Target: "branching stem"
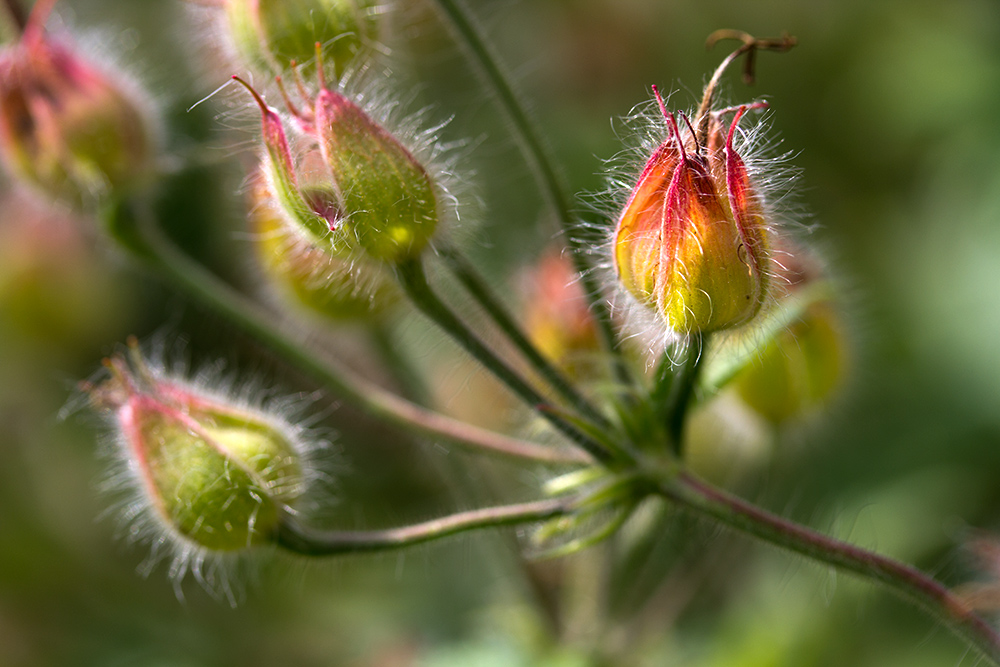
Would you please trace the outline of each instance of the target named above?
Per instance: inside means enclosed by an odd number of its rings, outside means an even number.
[[[283,334],[271,323],[274,318],[266,315],[245,298],[181,252],[148,220],[141,222],[132,206],[123,203],[110,208],[106,213],[104,221],[108,232],[122,248],[160,273],[185,294],[200,302],[211,312],[220,314],[246,333],[324,385],[341,398],[370,416],[422,436],[434,438],[478,452],[539,462],[584,464],[590,462],[590,457],[576,449],[546,447],[487,431],[421,407],[371,383],[330,360],[320,360],[298,343]]]
[[[582,395],[575,388],[559,369],[552,365],[529,339],[504,305],[467,260],[456,250],[449,248],[440,250],[440,256],[459,281],[475,299],[501,330],[549,385],[554,389],[582,416],[603,427],[609,427],[607,419]]]
[[[458,317],[437,295],[428,283],[422,262],[419,257],[398,264],[396,268],[401,285],[415,306],[478,361],[527,405],[576,445],[584,449],[590,456],[599,461],[610,462],[614,457],[603,445],[584,433],[550,408],[549,402],[498,356],[471,330]]]
[[[459,42],[475,64],[482,78],[497,100],[510,125],[524,157],[535,176],[542,193],[554,210],[567,241],[574,266],[580,277],[589,306],[596,319],[603,344],[613,355],[614,372],[619,381],[629,386],[635,383],[621,354],[620,342],[612,324],[610,309],[588,259],[587,248],[580,236],[579,221],[572,209],[572,200],[562,177],[556,169],[539,132],[500,64],[500,60],[490,47],[469,12],[459,0],[436,0],[437,5],[451,27]]]

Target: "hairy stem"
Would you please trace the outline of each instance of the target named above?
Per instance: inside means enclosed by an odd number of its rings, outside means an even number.
[[[686,473],[661,484],[659,491],[661,495],[700,514],[708,516],[726,525],[775,545],[874,582],[883,584],[896,594],[921,606],[980,652],[995,666],[1000,665],[1000,635],[988,622],[978,615],[942,584],[914,567],[822,534],[771,513],[710,485]]]
[[[371,383],[330,360],[320,360],[273,325],[274,318],[259,310],[254,304],[182,253],[153,225],[140,223],[135,210],[127,204],[119,204],[107,210],[104,221],[108,232],[124,249],[160,273],[185,294],[200,302],[211,312],[220,314],[236,326],[330,389],[338,396],[370,416],[422,436],[434,438],[478,452],[548,463],[587,463],[591,459],[579,450],[545,447],[481,429],[421,407]]]
[[[634,385],[633,379],[620,353],[619,341],[611,321],[611,313],[587,256],[587,249],[579,234],[579,221],[572,209],[572,199],[538,131],[501,66],[499,59],[482,36],[482,32],[460,0],[436,0],[439,9],[446,18],[458,40],[477,67],[481,76],[500,104],[524,157],[540,186],[542,193],[555,211],[567,241],[575,268],[580,276],[589,307],[594,314],[604,347],[614,354],[613,363],[616,376],[624,385]]]
[[[286,515],[279,526],[278,543],[284,548],[303,555],[316,556],[383,551],[402,548],[477,529],[531,523],[564,515],[572,511],[569,503],[563,499],[554,499],[466,511],[420,523],[392,529],[361,531],[319,531],[307,528]]]
[[[480,340],[435,293],[428,283],[421,260],[416,258],[397,265],[397,274],[401,284],[415,306],[436,324],[524,402],[560,432],[598,461],[609,462],[614,457],[605,447],[552,410],[547,400],[522,378]]]
[[[554,389],[582,416],[601,426],[609,427],[607,420],[585,397],[581,395],[569,381],[538,349],[529,339],[510,313],[482,278],[462,255],[453,249],[443,249],[440,254],[446,264],[466,289],[475,299],[501,330],[550,386]]]
[[[670,384],[665,411],[667,430],[674,453],[680,457],[684,432],[693,396],[705,355],[706,335],[699,332],[691,335],[687,344],[686,357],[684,362],[675,373]]]

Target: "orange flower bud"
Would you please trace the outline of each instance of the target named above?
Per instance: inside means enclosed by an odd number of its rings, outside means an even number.
[[[592,361],[600,349],[599,336],[594,318],[589,309],[572,263],[568,257],[558,252],[549,252],[542,257],[538,263],[525,278],[526,294],[524,320],[528,335],[542,353],[571,375],[578,378],[590,375],[594,371]]]
[[[767,295],[768,231],[762,207],[743,161],[732,144],[737,125],[749,106],[739,106],[720,146],[721,122],[715,117],[709,146],[700,145],[694,129],[683,115],[687,132],[681,133],[675,115],[667,111],[660,95],[653,87],[663,115],[668,122],[671,133],[648,160],[618,220],[614,237],[613,262],[621,284],[638,302],[657,311],[672,331],[682,334],[720,330],[744,324],[757,314]]]

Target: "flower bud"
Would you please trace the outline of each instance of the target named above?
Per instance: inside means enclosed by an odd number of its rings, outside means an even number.
[[[93,403],[108,412],[130,472],[139,489],[145,507],[165,533],[181,537],[184,544],[205,550],[230,552],[273,541],[282,510],[302,495],[303,473],[300,456],[304,449],[293,426],[278,417],[210,394],[148,368],[132,340],[129,360],[117,355],[106,362],[111,378],[89,389]]]
[[[308,143],[317,146],[308,148],[297,162],[294,158],[280,117],[250,88],[262,110],[268,181],[283,214],[304,237],[324,250],[332,247],[334,253],[342,255],[355,249],[374,259],[390,263],[397,263],[418,255],[426,246],[437,228],[439,217],[439,200],[434,181],[425,168],[401,142],[343,94],[326,88],[320,76],[321,91],[301,113],[288,101],[293,114]]]
[[[340,255],[320,250],[290,229],[263,177],[258,177],[251,187],[253,204],[250,217],[257,257],[271,282],[287,297],[311,311],[336,320],[352,320],[375,316],[396,301],[397,293],[384,267],[362,256]]]
[[[657,100],[670,128],[670,136],[651,154],[618,220],[614,237],[613,260],[621,285],[641,304],[657,311],[671,330],[682,335],[731,328],[745,323],[757,314],[767,295],[768,232],[761,204],[744,163],[732,144],[738,123],[748,106],[737,109],[720,149],[706,147],[683,115],[688,131],[682,133],[673,114],[668,113],[657,91]],[[718,142],[718,129],[709,134]]]
[[[144,111],[126,84],[82,57],[66,45],[45,34],[42,23],[50,2],[37,5],[18,41],[0,50],[0,156],[11,172],[50,194],[77,205],[103,194],[133,187],[149,174],[152,155],[152,134]]]
[[[129,296],[133,286],[119,279],[88,240],[86,219],[60,205],[52,203],[25,188],[9,187],[0,192],[0,340],[19,360],[31,358],[31,349],[53,363],[52,354],[65,355],[91,350],[120,327],[129,308]]]
[[[742,400],[756,412],[774,424],[783,423],[821,407],[830,400],[844,380],[847,357],[845,341],[838,310],[829,295],[808,301],[799,317],[775,334],[755,360],[746,366],[735,379],[735,388]],[[782,308],[782,301],[800,295],[807,289],[820,287],[821,276],[817,269],[807,264],[808,258],[800,252],[782,258],[775,280],[788,283],[788,294],[774,306],[776,310]]]
[[[584,377],[594,370],[588,362],[601,348],[596,324],[588,306],[571,260],[559,252],[551,252],[544,255],[536,266],[526,277],[525,324],[528,335],[540,351],[564,370],[576,377]]]
[[[279,72],[287,70],[292,62],[310,63],[315,55],[314,45],[318,42],[324,46],[324,62],[332,66],[338,79],[359,54],[363,52],[376,38],[378,30],[377,12],[373,0],[228,0],[225,6],[227,22],[236,49],[240,55],[255,66]]]

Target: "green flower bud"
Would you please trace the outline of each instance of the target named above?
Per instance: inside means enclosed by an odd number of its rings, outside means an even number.
[[[746,367],[736,379],[736,388],[741,398],[758,413],[773,423],[779,424],[803,415],[824,405],[830,400],[845,376],[846,352],[837,312],[830,302],[811,304],[798,320],[775,336],[761,354],[760,358]]]
[[[163,532],[181,539],[181,552],[193,548],[200,551],[233,552],[274,541],[281,514],[302,495],[304,484],[302,456],[305,449],[298,431],[282,418],[214,395],[149,368],[142,359],[133,340],[130,359],[118,356],[106,361],[111,377],[99,385],[89,387],[92,401],[109,414],[130,474],[138,487],[141,505]]]
[[[256,179],[251,189],[253,203],[249,221],[254,232],[254,246],[258,259],[268,278],[282,294],[310,311],[335,320],[353,320],[374,317],[397,301],[398,292],[385,267],[362,256],[339,256],[330,251],[324,251],[303,239],[290,228],[277,205],[265,178]]]
[[[325,61],[339,78],[357,57],[371,46],[378,34],[377,8],[372,0],[228,0],[225,7],[228,26],[238,53],[254,66],[278,72],[286,71],[293,62],[304,64],[311,62],[315,54],[314,45],[318,42],[323,45]]]
[[[779,424],[804,415],[828,403],[845,378],[848,354],[844,332],[836,304],[828,296],[809,302],[799,317],[774,335],[755,360],[746,366],[735,379],[735,388],[742,400],[756,412],[772,423]],[[788,283],[789,297],[816,285],[822,279],[818,268],[810,265],[808,257],[801,251],[793,251],[783,258],[776,279]],[[774,307],[782,308],[781,300]]]
[[[321,90],[303,111],[299,111],[289,102],[297,124],[306,136],[308,146],[299,160],[295,160],[280,118],[248,85],[262,111],[268,183],[284,216],[309,241],[340,256],[356,250],[375,260],[395,264],[420,255],[438,228],[440,203],[434,180],[424,166],[398,139],[342,93],[326,89],[321,76]]]
[[[50,194],[77,205],[107,193],[134,187],[150,175],[153,150],[152,131],[143,107],[125,82],[89,62],[67,46],[46,35],[42,24],[51,2],[42,2],[36,6],[18,42],[0,50],[0,157],[11,172]]]

